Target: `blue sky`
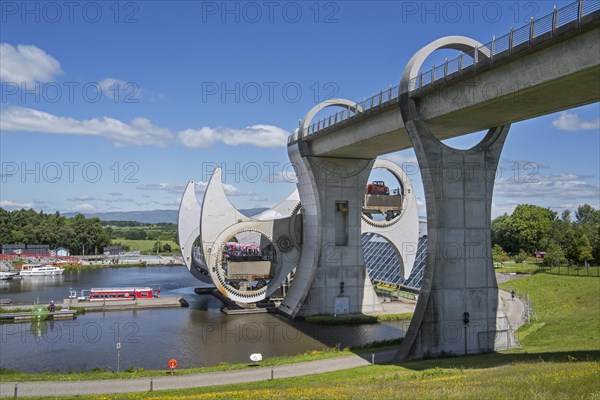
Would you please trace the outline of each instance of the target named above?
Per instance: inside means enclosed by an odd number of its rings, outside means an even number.
[[[177,209],[183,187],[190,178],[198,182],[199,195],[214,165],[223,166],[230,199],[239,208],[273,206],[295,188],[284,140],[310,108],[326,98],[337,97],[360,100],[399,82],[403,67],[417,49],[444,35],[464,35],[485,42],[527,22],[531,16],[540,17],[569,2],[197,2],[192,1],[84,2],[6,2],[2,2],[0,78],[2,87],[0,125],[1,188],[0,199],[2,208],[93,212],[164,209]],[[587,202],[599,209],[600,110],[599,103],[514,124],[505,146],[501,166],[507,179],[496,184],[493,215],[511,211],[517,203],[540,204],[560,211]],[[402,163],[415,163],[414,153],[406,151],[384,156]],[[453,147],[468,147],[477,141],[477,134],[451,140]],[[424,204],[419,174],[411,175],[419,200]],[[449,55],[440,53],[427,62],[428,66]],[[524,182],[522,174],[532,173],[533,181]],[[509,179],[517,168],[520,180]]]

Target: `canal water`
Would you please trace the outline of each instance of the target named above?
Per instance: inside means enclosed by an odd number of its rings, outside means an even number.
[[[403,337],[408,323],[399,321],[379,324],[346,326],[318,326],[285,318],[271,314],[233,315],[228,316],[221,312],[222,302],[210,295],[197,295],[193,289],[203,285],[192,277],[185,267],[135,267],[130,268],[106,268],[75,272],[67,272],[57,277],[25,277],[19,280],[0,281],[0,298],[11,298],[13,303],[30,303],[37,301],[46,305],[52,300],[60,302],[67,297],[70,288],[78,290],[102,287],[147,286],[161,289],[161,296],[183,296],[190,304],[190,308],[174,308],[126,311],[89,312],[71,321],[44,321],[36,323],[0,324],[0,367],[30,372],[49,371],[74,371],[89,370],[96,367],[117,370],[117,357],[121,371],[127,368],[166,369],[168,359],[178,359],[180,368],[216,365],[221,362],[231,363],[248,362],[250,353],[262,353],[264,358],[285,355],[291,355],[338,345],[342,347],[380,340]],[[121,345],[118,355],[117,346],[118,341]]]

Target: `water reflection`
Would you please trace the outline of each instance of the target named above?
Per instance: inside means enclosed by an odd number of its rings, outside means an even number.
[[[6,281],[10,286],[5,287],[11,292],[37,292],[44,289],[52,287],[63,287],[66,278],[62,275],[56,275],[54,276],[30,276]]]
[[[30,328],[29,328],[32,334],[37,338],[41,338],[47,333],[48,329],[48,323],[45,321],[35,321],[30,324]]]

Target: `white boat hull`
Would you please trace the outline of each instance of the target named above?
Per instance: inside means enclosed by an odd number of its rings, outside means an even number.
[[[24,269],[20,271],[20,276],[54,276],[61,275],[64,271],[63,269],[56,267],[36,267],[31,269]]]
[[[49,276],[60,275],[64,272],[62,271],[47,271],[43,272],[21,272],[20,275],[23,276]]]

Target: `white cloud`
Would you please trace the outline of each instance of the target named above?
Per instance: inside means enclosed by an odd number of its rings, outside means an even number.
[[[399,153],[393,153],[378,157],[379,158],[381,159],[390,161],[395,163],[401,166],[404,164],[411,164],[418,165],[418,162],[416,157],[413,151],[412,155],[407,155]]]
[[[74,211],[79,211],[86,212],[93,211],[95,210],[95,206],[91,204],[85,203],[72,207],[73,212]]]
[[[142,89],[134,82],[126,82],[117,78],[106,78],[98,83],[103,95],[110,100],[117,102],[138,103],[142,96]]]
[[[544,198],[551,198],[568,200],[577,199],[596,199],[600,198],[600,185],[586,182],[586,177],[575,174],[553,174],[545,175],[538,174],[530,176],[522,177],[516,181],[513,177],[503,178],[496,182],[494,188],[494,196],[509,198],[537,199]]]
[[[253,195],[256,193],[252,192],[242,192],[237,188],[234,186],[229,184],[223,183],[223,187],[225,192],[228,196],[242,196]],[[208,185],[208,182],[200,181],[195,183],[195,187],[197,191],[201,193],[205,192]]]
[[[184,185],[175,184],[167,183],[150,183],[146,184],[137,186],[137,189],[142,190],[161,190],[166,191],[170,193],[182,193],[185,187]],[[241,191],[233,185],[223,183],[223,185],[225,192],[228,196],[253,196],[257,194],[253,191],[245,192]],[[195,183],[195,187],[197,191],[201,193],[205,192],[209,182],[200,181]],[[144,195],[141,196],[145,197]]]
[[[179,207],[180,203],[180,201],[179,199],[175,199],[175,200],[168,201],[160,203],[162,206],[169,207]]]
[[[501,215],[505,214],[511,214],[519,203],[521,202],[515,201],[509,201],[511,200],[501,203],[492,202],[491,217],[494,218]]]
[[[409,178],[414,185],[416,180],[420,181],[420,171],[417,158],[413,150],[404,150],[404,151],[393,153],[387,154],[378,158],[390,161],[398,165],[402,168]]]
[[[552,125],[556,128],[560,130],[572,131],[591,130],[596,130],[600,129],[600,117],[594,120],[586,121],[581,120],[577,114],[569,112],[561,112],[559,117],[552,121]]]
[[[108,195],[113,196],[123,196],[123,193],[121,192],[111,192],[109,193],[108,194]]]
[[[206,148],[220,142],[230,146],[247,145],[265,148],[283,147],[287,145],[287,139],[289,132],[281,128],[271,125],[254,125],[241,129],[225,128],[221,127],[217,128],[205,127],[198,129],[187,129],[178,133],[179,139],[186,147],[197,148]]]
[[[234,186],[229,184],[223,183],[223,187],[225,192],[228,196],[249,196],[256,195],[256,193],[252,191],[247,192],[243,192]],[[201,192],[205,192],[208,185],[208,183],[206,182],[197,182],[196,184],[196,188]]]
[[[527,173],[535,170],[536,171],[540,169],[549,169],[551,166],[532,160],[515,160],[507,158],[502,157],[500,161],[500,168],[511,170],[521,170],[521,173],[527,174]]]
[[[39,110],[23,107],[5,107],[0,110],[0,130],[4,132],[34,132],[70,135],[99,136],[106,138],[118,147],[138,145],[151,145],[164,146],[173,136],[170,130],[156,126],[147,118],[138,117],[127,123],[111,117],[102,117],[83,120],[58,116]],[[185,146],[194,148],[203,147],[208,147],[217,142],[232,146],[245,145],[267,148],[285,146],[287,142],[287,132],[280,128],[269,125],[256,125],[240,130],[228,128],[219,128],[215,129],[206,127],[199,130],[188,129],[179,133],[179,138]]]
[[[427,215],[426,208],[426,204],[424,199],[420,197],[416,197],[417,207],[418,211],[418,215],[421,217],[422,216],[426,216]]]
[[[264,196],[255,196],[250,198],[250,201],[257,202],[263,202],[268,200],[268,198]]]
[[[137,186],[138,189],[143,190],[159,190],[176,191],[180,191],[184,189],[184,185],[165,183],[150,183],[146,184]]]
[[[31,202],[26,202],[24,203],[7,200],[0,200],[0,207],[7,208],[29,208],[33,207],[33,203]]]
[[[143,118],[135,118],[128,124],[114,118],[108,117],[95,118],[87,120],[80,120],[59,116],[29,108],[19,107],[8,107],[0,110],[0,130],[4,132],[8,131],[17,132],[38,132],[56,134],[98,136],[104,137],[112,142],[116,146],[121,147],[131,145],[164,145],[172,136],[169,130],[153,125],[150,120]]]
[[[20,84],[25,84],[37,82],[49,82],[62,73],[60,63],[53,57],[37,47],[32,45],[17,45],[16,47],[3,42],[0,46],[0,77],[2,81]]]
[[[127,83],[124,81],[120,79],[114,78],[106,78],[104,79],[98,83],[98,85],[102,90],[103,94],[111,93],[117,89],[114,85],[118,86],[118,90],[122,90]]]
[[[93,201],[97,200],[97,199],[87,195],[81,195],[83,196],[79,196],[68,198],[67,197],[67,201]]]

